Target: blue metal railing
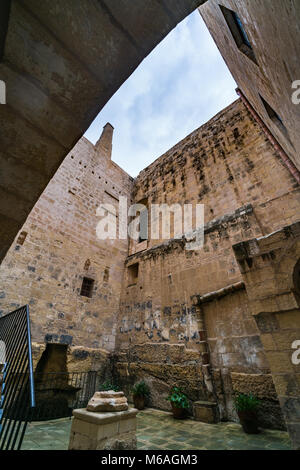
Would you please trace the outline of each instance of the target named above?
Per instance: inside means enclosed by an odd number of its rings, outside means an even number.
[[[20,449],[28,421],[30,421],[35,403],[34,381],[33,374],[30,325],[29,310],[28,306],[24,306],[0,318],[0,340],[5,348],[5,361],[0,372],[1,386],[0,419],[0,449],[11,450],[16,449]]]

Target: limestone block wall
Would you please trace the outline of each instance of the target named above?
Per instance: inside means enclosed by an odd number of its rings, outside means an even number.
[[[111,152],[112,126],[107,125],[97,145],[93,145],[83,137],[68,155],[35,206],[10,249],[1,266],[0,275],[0,307],[2,315],[23,304],[30,304],[32,336],[34,344],[58,343],[85,348],[88,356],[94,351],[100,350],[113,351],[115,343],[116,325],[124,266],[128,251],[127,240],[99,240],[96,235],[96,226],[100,219],[96,215],[96,209],[103,203],[118,204],[119,195],[130,197],[133,179],[110,160]],[[90,297],[80,295],[83,278],[93,279],[93,284]],[[82,357],[77,367],[82,368]],[[71,353],[70,358],[76,359],[76,355]],[[90,370],[90,365],[86,363],[86,370]],[[37,357],[40,354],[37,346]]]
[[[150,209],[152,203],[203,203],[205,210],[205,244],[201,251],[186,251],[185,240],[149,240],[141,243],[131,242],[124,275],[116,342],[116,374],[127,384],[143,377],[148,381],[153,395],[152,404],[164,408],[168,406],[163,398],[174,381],[166,371],[176,365],[173,358],[162,352],[165,345],[183,345],[186,351],[195,351],[193,368],[189,372],[196,382],[203,384],[198,386],[198,399],[217,399],[222,418],[237,419],[232,407],[232,395],[237,386],[232,377],[233,373],[249,375],[249,384],[263,379],[267,385],[270,381],[270,370],[259,335],[258,329],[250,314],[246,292],[228,294],[226,298],[208,303],[202,307],[207,331],[210,363],[203,348],[203,340],[199,332],[199,315],[191,300],[193,296],[205,297],[242,281],[242,277],[231,246],[245,239],[252,233],[257,237],[263,236],[299,218],[299,187],[278,157],[274,149],[242,103],[238,100],[190,135],[140,173],[136,181],[133,194],[135,202],[146,201]],[[274,388],[266,386],[263,399],[266,404],[260,420],[264,426],[284,427],[278,401],[274,396]],[[193,379],[185,380],[185,372],[181,369],[177,373],[177,382],[182,383],[191,400],[194,395]],[[214,385],[212,394],[208,388],[203,371],[210,364]],[[138,360],[131,360],[132,352],[136,346],[146,354]],[[158,352],[159,362],[164,373],[158,374],[158,361],[153,359],[155,347]],[[130,271],[134,265],[138,265],[138,274],[133,283]],[[268,411],[273,408],[274,420],[268,420]],[[148,346],[149,341],[154,345],[150,354]]]
[[[151,388],[151,406],[168,409],[170,405],[165,399],[172,385],[181,385],[191,401],[202,400],[217,401],[221,419],[237,419],[231,403],[234,391],[257,391],[264,403],[260,418],[261,425],[283,428],[283,423],[275,390],[270,378],[274,376],[261,336],[260,326],[253,319],[253,298],[250,306],[248,287],[240,268],[240,261],[232,247],[248,240],[259,239],[299,219],[299,188],[258,126],[241,101],[237,100],[206,124],[195,131],[147,168],[134,180],[111,161],[113,127],[107,124],[96,146],[83,137],[67,157],[36,205],[9,251],[0,269],[0,306],[2,314],[26,303],[30,304],[35,365],[41,364],[47,354],[46,343],[65,345],[65,369],[71,371],[99,370],[104,378],[112,374],[128,394],[136,380],[145,379]],[[96,236],[97,217],[96,210],[103,202],[116,206],[121,195],[134,202],[145,201],[150,209],[152,203],[203,203],[205,210],[205,242],[202,250],[186,251],[186,238],[149,240],[140,243],[124,240],[99,240]],[[84,277],[93,281],[89,296],[81,295]],[[268,293],[273,285],[264,272],[264,287]]]
[[[98,372],[98,378],[101,383],[112,380],[112,366],[110,352],[106,350],[98,348],[89,348],[85,346],[66,346],[63,357],[58,357],[54,348],[52,360],[47,364],[47,368],[43,368],[43,373],[58,373],[62,372],[77,373],[93,371]],[[39,373],[41,370],[41,365],[43,356],[46,352],[47,344],[46,342],[32,342],[32,347],[33,367],[35,371]]]
[[[185,250],[185,241],[175,240],[130,256],[127,260],[121,299],[117,341],[117,348],[126,347],[132,343],[139,344],[150,340],[156,342],[164,341],[172,343],[182,342],[190,348],[197,349],[198,329],[196,312],[191,303],[191,296],[198,294],[203,295],[216,290],[235,283],[242,279],[231,248],[233,241],[246,239],[250,233],[255,233],[260,230],[251,206],[238,211],[227,218],[207,225],[205,229],[205,245],[202,251],[191,251]],[[127,275],[131,265],[139,263],[137,282],[133,285]]]
[[[296,166],[300,169],[300,140],[298,131],[300,115],[300,105],[292,103],[292,94],[297,90],[292,88],[293,82],[299,80],[300,74],[299,58],[300,53],[299,34],[300,5],[298,1],[262,0],[221,0],[210,0],[200,7],[199,11],[239,87]],[[220,7],[224,7],[238,14],[251,44],[256,60],[252,60],[238,47]],[[263,99],[267,102],[279,116],[282,122],[269,115],[264,104]]]
[[[253,393],[262,401],[258,415],[260,425],[267,428],[278,428],[285,429],[285,425],[270,371],[269,365],[261,339],[259,330],[249,308],[249,302],[245,288],[221,297],[213,297],[208,301],[201,304],[204,314],[210,354],[210,363],[213,370],[213,377],[221,415],[231,420],[236,420],[236,414],[233,403],[233,396],[236,392],[243,393]]]
[[[246,285],[251,313],[256,322],[264,349],[270,368],[273,380],[287,427],[295,449],[300,449],[300,365],[293,359],[293,355],[296,351],[293,346],[294,341],[300,341],[300,285],[299,281],[300,235],[300,223],[298,222],[275,232],[266,237],[249,240],[234,246],[234,252]]]
[[[231,286],[241,279],[236,263],[232,259],[233,254],[231,247],[233,239],[245,239],[246,234],[258,228],[252,210],[248,208],[249,214],[237,215],[225,227],[217,223],[213,232],[212,225],[205,238],[207,251],[202,256],[195,252],[186,251],[183,243],[172,243],[148,250],[130,257],[128,263],[139,263],[139,277],[136,285],[128,286],[121,300],[114,369],[114,374],[118,382],[129,392],[134,382],[145,379],[151,390],[150,404],[161,409],[170,409],[169,403],[164,400],[173,384],[181,386],[191,401],[202,400],[216,400],[219,405],[220,418],[236,420],[237,416],[233,408],[233,392],[238,391],[243,392],[243,388],[234,385],[232,373],[244,373],[246,383],[256,383],[254,378],[263,379],[267,392],[259,395],[264,404],[260,414],[260,424],[265,427],[285,428],[284,424],[273,384],[269,385],[270,371],[257,326],[249,310],[247,294],[244,288],[240,291],[230,293],[220,298],[211,291],[227,286]],[[206,351],[202,349],[203,339],[199,331],[199,315],[190,298],[197,292],[202,298],[209,297],[200,305],[203,311],[213,379],[213,394],[208,390],[203,369],[207,362]]]
[[[170,404],[165,400],[172,386],[179,386],[186,393],[191,402],[207,396],[204,379],[199,358],[199,353],[195,350],[186,348],[184,344],[178,344],[156,343],[147,342],[140,345],[134,345],[114,354],[113,375],[116,381],[121,384],[128,397],[131,397],[132,387],[134,383],[142,380],[146,381],[151,391],[147,405],[164,410],[170,410]]]
[[[292,223],[298,217],[299,186],[280,160],[277,153],[241,101],[237,101],[219,113],[207,123],[189,135],[139,174],[133,192],[135,202],[147,201],[149,208],[152,204],[203,203],[205,212],[205,224],[249,204],[253,204],[262,234],[267,234],[286,224]],[[131,242],[130,253],[146,249],[144,245]],[[166,240],[148,240],[147,249]],[[149,220],[149,233],[151,228]]]
[[[0,106],[1,137],[0,236],[0,256],[1,262],[39,197],[65,157],[108,101],[142,61],[173,28],[205,0],[165,0],[161,2],[133,2],[129,0],[82,1],[66,0],[28,0],[24,1],[1,1],[0,74],[7,86],[7,106]]]

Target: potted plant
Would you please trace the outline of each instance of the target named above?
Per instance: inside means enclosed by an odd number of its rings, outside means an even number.
[[[189,404],[187,396],[185,395],[179,387],[173,387],[170,392],[169,397],[168,395],[167,400],[171,403],[173,415],[174,418],[179,419],[184,418],[186,414],[187,409],[189,408]]]
[[[134,385],[132,390],[134,406],[139,410],[143,410],[145,407],[145,402],[146,398],[150,396],[150,390],[147,384],[143,381],[142,381]]]
[[[242,427],[245,433],[250,434],[258,434],[259,432],[256,412],[260,404],[259,400],[251,394],[248,395],[240,393],[235,396],[234,401],[235,408],[239,417]]]

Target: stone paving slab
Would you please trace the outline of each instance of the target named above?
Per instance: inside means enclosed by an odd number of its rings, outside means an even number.
[[[290,450],[291,446],[288,433],[274,430],[263,430],[257,435],[246,435],[239,424],[231,423],[206,424],[188,419],[175,421],[171,414],[161,411],[148,409],[137,414],[137,431],[138,449],[149,450],[271,450]],[[65,419],[29,424],[23,441],[22,450],[67,450],[71,426],[71,419]]]

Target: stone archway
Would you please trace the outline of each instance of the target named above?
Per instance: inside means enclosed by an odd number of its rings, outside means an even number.
[[[160,2],[146,1],[101,1],[49,0],[20,2],[16,0],[1,0],[0,5],[0,73],[7,90],[7,106],[0,105],[1,137],[1,169],[3,173],[3,182],[1,186],[0,223],[1,244],[0,249],[1,262],[34,205],[63,160],[110,98],[142,61],[173,28],[206,0],[165,0]]]

